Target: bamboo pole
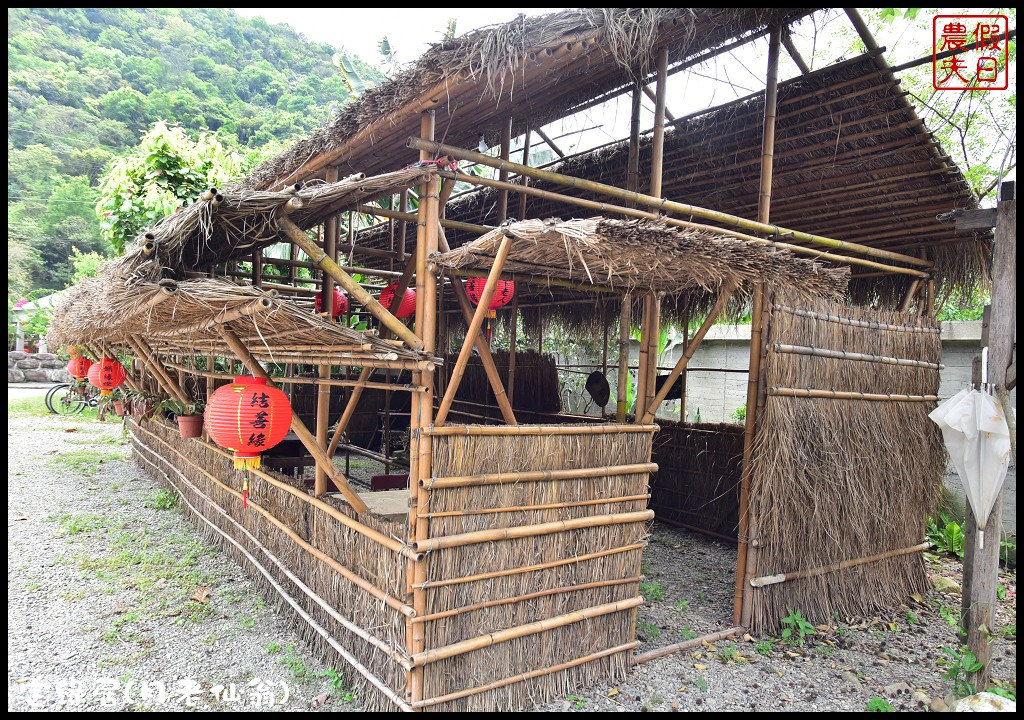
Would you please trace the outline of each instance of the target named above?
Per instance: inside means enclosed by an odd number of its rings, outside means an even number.
[[[296,225],[285,217],[281,217],[278,225],[291,242],[295,244],[346,290],[351,297],[369,310],[381,323],[415,350],[421,350],[423,346],[421,340],[396,317],[389,312],[336,263],[330,258]]]
[[[477,515],[498,514],[510,512],[527,512],[549,510],[558,510],[577,507],[618,504],[649,499],[651,494],[641,494],[637,495],[623,496],[565,503],[551,503],[536,505],[513,506],[492,508],[472,509],[425,513],[424,517],[432,518],[443,517],[461,517]]]
[[[658,54],[657,71],[658,75],[655,105],[655,122],[652,140],[652,151],[649,195],[659,198],[662,194],[662,185],[664,145],[667,81],[668,47],[663,45]]]
[[[510,598],[501,598],[443,611],[424,616],[417,616],[411,619],[412,624],[423,623],[473,612],[493,607],[518,603],[543,597],[577,591],[634,583],[638,583],[642,580],[642,576],[636,576],[619,579],[604,580],[543,590]]]
[[[841,571],[853,567],[930,549],[931,543],[927,541],[916,545],[895,550],[888,551],[865,557],[840,562],[809,570],[789,572],[757,577],[750,580],[750,585],[756,588],[804,578],[808,578]]]
[[[506,168],[511,171],[557,184],[628,200],[638,204],[681,215],[690,215],[721,223],[726,226],[764,233],[773,236],[786,236],[793,240],[867,255],[929,268],[931,264],[912,256],[877,249],[866,246],[749,220],[725,213],[629,191],[605,184],[526,166],[444,144],[419,138],[410,138],[407,144],[411,148],[427,150],[436,154],[474,162],[499,169]]]
[[[538,677],[546,676],[616,654],[634,649],[639,643],[634,641],[611,648],[592,653],[570,661],[531,671],[476,687],[459,691],[413,703],[412,707],[416,709],[431,707],[463,698],[497,689]]]
[[[432,427],[423,429],[423,433],[435,436],[460,435],[474,436],[488,435],[568,435],[615,434],[633,432],[657,432],[661,428],[656,424],[643,425],[608,423],[588,425],[527,425],[505,426],[470,425],[440,426],[436,424]]]
[[[467,330],[466,345],[470,337],[476,348],[489,383],[505,423],[509,425],[516,425],[517,421],[509,399],[490,351],[489,343],[481,331],[472,336]],[[472,325],[474,312],[463,283],[453,279],[452,287],[460,309],[468,327]],[[448,252],[450,248],[443,230],[438,231],[438,246],[444,252]]]
[[[197,333],[210,329],[218,325],[223,325],[245,317],[251,316],[270,309],[274,305],[272,295],[232,308],[225,308],[209,318],[186,326],[167,330],[159,330],[148,333],[149,336],[156,338],[172,337]]]
[[[360,387],[366,389],[379,389],[389,391],[423,392],[423,387],[410,384],[401,384],[354,380],[310,378],[282,376],[275,376],[271,378],[276,382],[286,385],[297,384],[305,384],[317,386],[322,385],[328,385],[332,387]],[[232,380],[235,376],[228,373],[221,373],[199,370],[168,362],[168,367],[183,370],[189,374],[210,379]]]
[[[411,546],[418,552],[429,552],[475,544],[551,534],[585,528],[602,527],[648,521],[654,519],[654,513],[651,509],[644,511],[587,516],[553,522],[492,529],[415,540]]]
[[[509,343],[507,392],[508,402],[511,408],[514,401],[515,375],[516,365],[516,356],[518,336],[518,321],[519,293],[515,293],[511,305],[511,319]]]
[[[761,372],[765,325],[770,316],[766,311],[766,289],[763,280],[755,284],[752,300],[752,314],[742,466],[739,498],[738,549],[733,618],[734,624],[749,625],[752,611],[752,599],[743,581],[754,573],[756,566],[756,550],[749,541],[751,537],[757,539],[757,523],[750,511],[750,499],[753,482],[753,449],[758,427],[759,407],[764,380]],[[758,199],[758,222],[766,226],[770,217],[772,192],[776,118],[777,112],[778,67],[781,45],[781,26],[775,25],[770,32]]]
[[[869,329],[890,331],[920,333],[918,332],[941,333],[941,328],[928,325],[912,325],[888,324],[852,318],[840,315],[833,315],[829,313],[820,313],[775,303],[773,308],[802,317]]]
[[[659,359],[660,319],[661,293],[651,293],[651,316],[646,339],[649,344],[646,395],[642,403],[637,405],[637,415],[636,422],[640,424],[647,424],[651,421],[642,419],[640,411],[651,403],[656,393],[657,368]]]
[[[626,187],[628,191],[635,192],[639,190],[639,147],[640,125],[641,98],[638,86],[634,84],[631,96],[631,116],[627,163]],[[626,206],[632,208],[636,204],[626,200]]]
[[[250,499],[247,503],[252,506],[304,550],[317,558],[344,578],[372,596],[404,615],[412,617],[414,612],[412,607],[391,596],[303,539],[288,526],[257,503]],[[185,455],[154,433],[137,424],[134,429],[140,430],[159,442],[173,452],[186,464],[190,465],[226,491],[241,499],[241,493],[227,485],[206,470],[194,463]],[[280,487],[285,484],[275,480],[270,484]],[[132,432],[133,439],[140,442]]]
[[[915,277],[927,277],[928,273],[922,271],[890,265],[852,256],[840,255],[805,246],[765,239],[731,229],[669,217],[663,217],[654,212],[564,195],[532,186],[525,187],[510,185],[529,195],[595,210],[602,213],[612,213],[632,217],[660,220],[669,226],[705,231],[736,238],[751,243],[772,247],[815,258],[870,268],[881,269],[888,273],[906,274]],[[500,187],[499,181],[445,170],[438,173],[443,177],[458,177],[460,181],[487,187]],[[479,232],[486,232],[486,228],[479,226]]]
[[[137,336],[128,336],[128,342],[141,357],[145,358],[152,373],[159,384],[163,385],[170,396],[185,404],[190,403],[191,399],[170,376],[163,367],[159,359],[152,350],[141,337]]]
[[[503,235],[501,242],[497,251],[495,260],[482,292],[479,302],[470,324],[467,334],[470,338],[480,332],[487,309],[497,285],[498,278],[509,252],[511,244],[511,238],[507,235]],[[437,427],[443,425],[467,365],[473,344],[467,342],[463,345],[449,380],[434,423]]]
[[[317,445],[330,457],[327,452],[328,444],[328,432],[330,401],[330,387],[328,383],[320,382],[317,387],[316,421],[315,428]],[[319,497],[327,492],[327,474],[325,468],[318,463],[315,469],[314,494]],[[330,380],[332,366],[323,364],[318,366],[318,375],[320,380]]]
[[[639,596],[627,599],[586,608],[561,615],[514,627],[496,631],[445,646],[425,651],[411,657],[412,664],[417,667],[520,638],[621,611],[629,610],[643,603],[643,598]]]
[[[447,488],[466,488],[471,485],[487,485],[502,484],[506,482],[541,482],[547,480],[569,480],[618,475],[633,475],[648,472],[657,472],[657,463],[637,463],[628,465],[609,465],[605,467],[570,468],[559,470],[529,470],[518,472],[493,472],[476,475],[457,475],[450,477],[431,477],[422,481],[426,489],[437,490]]]
[[[804,346],[776,343],[773,350],[777,353],[784,353],[858,361],[901,366],[918,367],[939,370],[944,368],[942,364],[911,359],[850,352],[843,350],[834,350]]]
[[[424,583],[420,586],[424,589],[441,587],[467,583],[496,578],[545,570],[637,550],[643,550],[645,543],[636,543],[628,545],[562,559],[502,570],[491,571],[470,576],[429,581]]]
[[[648,292],[642,296],[642,312],[640,326],[640,334],[637,379],[633,413],[638,422],[641,418],[641,410],[646,402],[650,360],[649,356],[650,352],[649,333],[652,300],[652,293]]]
[[[679,359],[660,389],[649,404],[642,417],[642,423],[650,423],[656,415],[658,409],[676,381],[686,370],[690,361],[706,335],[735,291],[736,283],[729,283],[723,288],[715,305],[687,345],[684,353]]]
[[[680,378],[681,389],[680,396],[680,422],[685,422],[686,418],[687,385],[688,377],[687,372],[683,372]],[[689,328],[691,316],[691,303],[689,299],[685,303],[682,320],[683,332],[683,342],[687,347],[691,339],[689,333]]]
[[[629,329],[631,316],[631,296],[628,292],[623,295],[620,313],[618,348],[619,353],[618,364],[616,403],[616,423],[624,423],[628,409],[627,405],[629,376],[628,364],[630,339]]]
[[[364,214],[388,218],[412,223],[416,222],[416,213],[394,211],[367,205],[356,205],[356,211]],[[441,220],[442,227],[477,234],[482,234],[494,229],[494,226],[488,226],[446,219]]]
[[[500,144],[500,156],[503,160],[508,161],[509,157],[511,141],[512,125],[512,117],[510,116],[503,121],[502,130],[502,134]],[[507,219],[508,213],[508,190],[503,190],[499,192],[497,204],[497,220],[499,225]],[[508,170],[501,169],[499,172],[499,180],[507,183],[508,179]]]
[[[370,510],[348,483],[347,479],[333,464],[332,460],[321,447],[297,414],[292,413],[291,428],[305,448],[313,457],[318,465],[323,467],[327,476],[342,494],[351,507],[360,515]],[[274,383],[272,379],[233,332],[224,327],[223,334],[224,340],[253,376],[266,379],[270,383]]]
[[[564,158],[565,154],[543,130],[538,125],[534,130],[537,134],[560,158]]]
[[[907,312],[911,304],[917,295],[922,285],[921,278],[915,278],[911,281],[906,294],[898,309],[899,312]]]
[[[870,393],[816,389],[778,387],[768,388],[768,395],[803,398],[842,399],[876,401],[906,401],[929,402],[939,400],[939,395],[918,395],[896,394]]]
[[[411,710],[410,706],[397,696],[394,691],[373,674],[341,645],[297,603],[266,568],[260,563],[238,542],[205,516],[179,491],[179,495],[195,516],[204,522],[237,549],[264,577],[275,590],[310,627],[322,637],[358,672],[393,702],[402,709]],[[280,569],[302,589],[307,587],[296,577],[252,535],[242,526],[229,516],[212,500],[193,486],[193,491],[215,507],[259,548],[278,565]],[[164,475],[170,485],[175,486],[171,479],[153,463],[146,459],[155,468]]]
[[[634,657],[631,664],[635,666],[670,654],[716,642],[743,634],[744,627],[734,627],[727,630],[707,635],[660,648],[648,652]]]
[[[523,165],[530,165],[531,141],[531,132],[528,128],[524,134],[523,149]],[[527,208],[527,194],[521,192],[517,215],[517,219],[521,221],[525,220]],[[525,187],[529,184],[529,177],[524,175],[519,177],[519,184]]]

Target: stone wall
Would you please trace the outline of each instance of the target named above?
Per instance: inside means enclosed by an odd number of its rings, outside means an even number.
[[[31,382],[71,382],[71,378],[66,369],[67,362],[56,355],[48,353],[28,353],[21,351],[10,351],[8,355],[8,383]]]

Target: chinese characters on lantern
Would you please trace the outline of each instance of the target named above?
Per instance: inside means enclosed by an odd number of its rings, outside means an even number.
[[[1008,17],[1003,15],[936,15],[933,19],[933,87],[937,90],[1000,90],[1008,88],[1008,55],[1009,51],[1008,34]],[[961,51],[955,54],[942,56],[952,51]]]

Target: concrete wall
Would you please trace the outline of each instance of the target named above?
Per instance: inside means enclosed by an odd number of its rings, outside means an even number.
[[[31,382],[71,382],[72,378],[66,371],[67,362],[50,353],[28,353],[21,351],[9,351],[8,383]]]

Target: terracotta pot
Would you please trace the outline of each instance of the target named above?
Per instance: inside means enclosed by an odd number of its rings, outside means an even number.
[[[124,417],[126,413],[125,406],[125,402],[122,400],[113,401],[114,414],[120,417]]]
[[[181,437],[186,438],[195,438],[201,436],[203,427],[203,415],[190,415],[188,416],[178,416],[177,421]]]
[[[87,397],[89,393],[88,388],[82,387],[78,387],[74,389],[76,393],[79,397]]]

